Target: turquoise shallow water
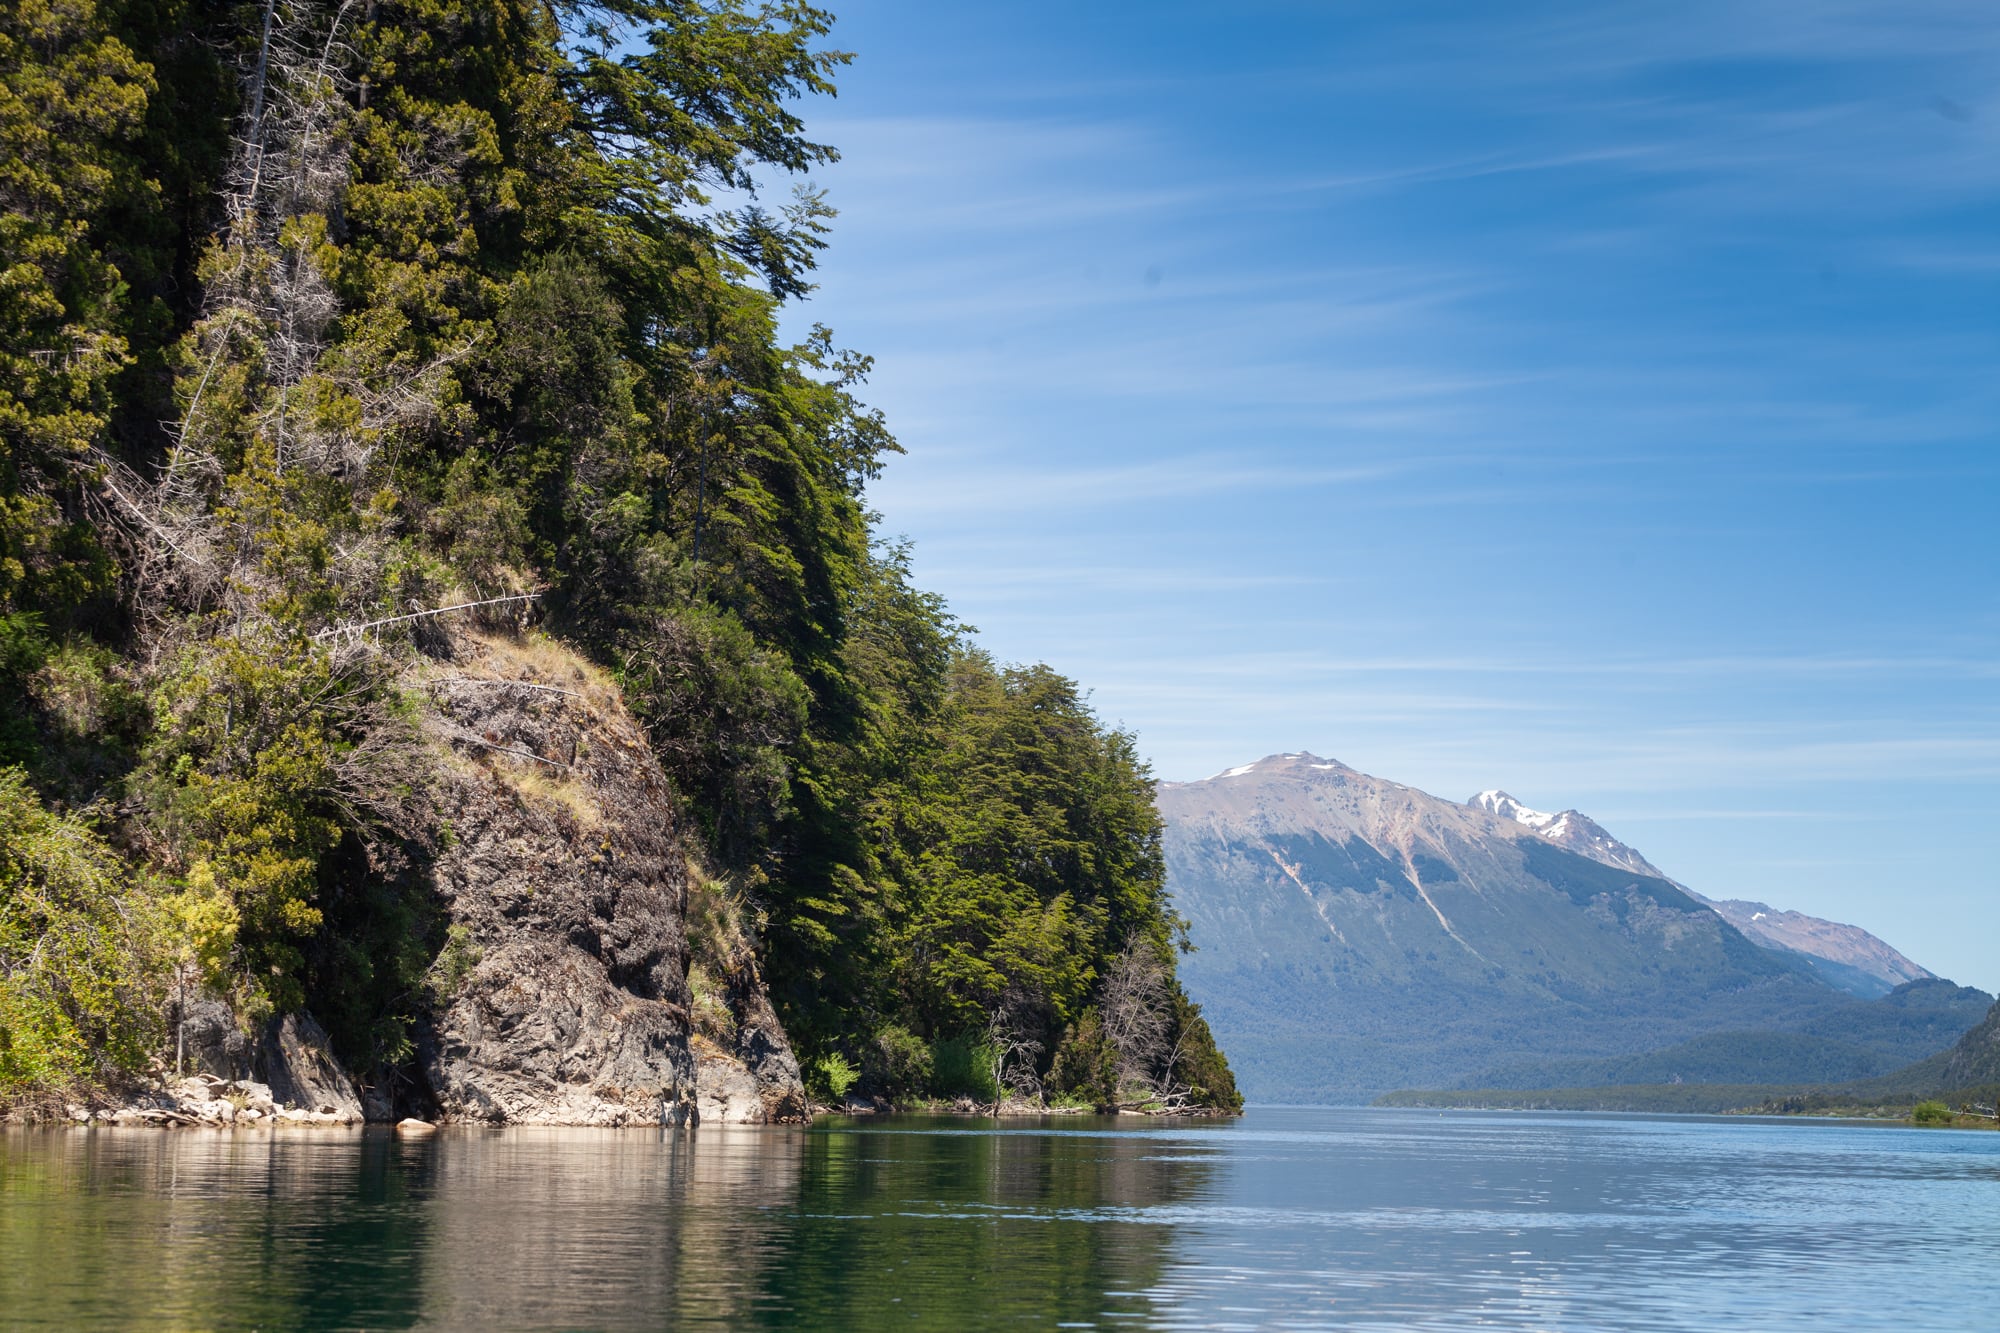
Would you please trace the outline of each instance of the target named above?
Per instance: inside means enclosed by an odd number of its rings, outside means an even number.
[[[1264,1108],[1229,1122],[900,1120],[822,1123],[809,1131],[711,1128],[691,1132],[454,1130],[417,1142],[373,1131],[0,1130],[0,1325],[7,1327],[295,1328],[1052,1327],[1663,1330],[1943,1330],[1984,1326],[2000,1302],[2000,1135],[1813,1122]]]

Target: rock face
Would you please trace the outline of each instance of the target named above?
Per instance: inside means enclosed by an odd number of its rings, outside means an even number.
[[[553,645],[467,638],[426,683],[435,707],[430,726],[453,756],[440,785],[448,838],[433,867],[433,879],[451,925],[431,977],[440,1002],[420,1020],[416,1055],[442,1117],[447,1120],[580,1125],[680,1125],[698,1119],[699,1076],[690,1038],[685,936],[686,871],[664,776],[611,684]],[[773,1017],[765,1033],[772,1075],[797,1085],[797,1066]],[[744,1062],[731,1057],[710,1071],[711,1079],[759,1078]],[[723,1098],[716,1118],[753,1118],[740,1099]]]
[[[804,1093],[799,1067],[759,980],[753,971],[730,989],[729,1002],[735,1030],[733,1041],[721,1032],[722,1042],[700,1034],[694,1040],[700,1118],[705,1122],[738,1123],[795,1123],[810,1120],[810,1109]]]
[[[353,1082],[332,1055],[327,1035],[309,1014],[292,1014],[271,1020],[264,1032],[255,1069],[275,1103],[333,1116],[343,1124],[362,1120],[363,1107]]]
[[[799,1066],[760,981],[738,1004],[739,1037],[728,1059],[750,1077],[757,1092],[756,1116],[736,1116],[726,1106],[715,1119],[753,1123],[803,1122],[810,1119],[810,1108],[803,1086]],[[708,1090],[707,1078],[699,1080],[704,1099]]]
[[[183,1005],[170,1006],[169,1021],[177,1036],[177,1054],[189,1072],[229,1080],[251,1077],[253,1065],[253,1043],[240,1027],[232,1010],[221,1000],[204,996],[191,998]]]
[[[334,1057],[326,1033],[308,1013],[272,1017],[252,1037],[242,1032],[227,1004],[207,997],[190,1000],[184,1013],[171,1013],[186,1068],[192,1073],[231,1084],[239,1082],[263,1088],[275,1105],[333,1117],[340,1124],[363,1119],[363,1103],[352,1080]]]
[[[197,1081],[175,1093],[164,1085],[114,1113],[133,1123],[239,1123],[219,1113],[217,1088],[257,1090],[269,1123],[292,1118],[312,1123],[394,1122],[411,1108],[445,1121],[598,1126],[792,1122],[810,1118],[799,1067],[768,997],[738,907],[704,919],[710,1030],[696,1038],[690,1016],[687,865],[665,777],[613,684],[574,655],[551,643],[466,636],[420,681],[432,704],[426,725],[440,752],[438,849],[429,871],[449,931],[427,979],[428,1004],[416,1016],[415,1089],[358,1091],[310,1014],[283,1015],[247,1033],[224,1001],[193,996],[169,1015],[178,1041],[170,1052]]]

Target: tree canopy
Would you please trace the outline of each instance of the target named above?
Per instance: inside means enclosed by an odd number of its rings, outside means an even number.
[[[439,945],[409,884],[430,828],[402,673],[445,605],[510,606],[609,667],[647,728],[709,867],[755,903],[773,996],[804,1051],[881,1074],[883,1049],[997,1050],[996,1075],[1036,1082],[1097,1061],[1058,1057],[1083,1032],[1125,1031],[1101,1009],[1106,977],[1136,949],[1157,962],[1131,992],[1176,1035],[1126,1072],[1230,1102],[1226,1068],[1171,974],[1183,934],[1165,899],[1150,779],[1131,738],[1100,723],[1079,687],[1049,668],[995,664],[874,530],[864,491],[899,445],[860,395],[871,364],[818,325],[798,344],[780,337],[780,308],[807,296],[834,212],[806,175],[837,153],[809,136],[803,113],[850,57],[826,45],[833,17],[807,4],[706,0],[250,0],[24,0],[0,16],[0,440],[0,671],[27,709],[3,735],[4,798],[33,813],[9,828],[8,931],[0,940],[6,1032],[78,1033],[99,999],[71,1002],[64,1030],[24,1014],[50,992],[24,960],[56,920],[25,885],[87,885],[61,900],[80,913],[133,894],[159,906],[159,928],[121,955],[141,977],[178,959],[249,1014],[312,1006],[356,1064],[393,1062],[406,1052],[396,1005]],[[108,1068],[136,1059],[131,1041],[106,1035],[92,1047]],[[117,834],[97,845],[83,810]]]

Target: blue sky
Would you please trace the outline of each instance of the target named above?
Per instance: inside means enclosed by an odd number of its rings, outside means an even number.
[[[1086,683],[1104,717],[1134,729],[1160,777],[1190,779],[1275,751],[1305,749],[1457,799],[1495,785],[1542,809],[1583,808],[1691,886],[1860,923],[1947,976],[2000,989],[2000,248],[2000,13],[1989,0],[1865,2],[948,5],[847,0],[834,36],[860,56],[810,122],[846,159],[817,177],[841,212],[815,297],[796,312],[878,358],[869,393],[908,448],[871,493],[887,530],[915,540],[917,572],[1005,659],[1044,660]]]

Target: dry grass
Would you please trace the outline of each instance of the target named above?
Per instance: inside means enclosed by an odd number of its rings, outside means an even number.
[[[518,635],[495,632],[475,632],[462,637],[476,648],[472,660],[464,664],[467,673],[549,686],[579,694],[595,707],[608,710],[622,710],[622,693],[610,674],[559,641],[537,632],[532,631]]]
[[[765,922],[749,907],[741,887],[709,872],[692,858],[687,865],[689,887],[684,920],[690,955],[689,982],[694,1030],[725,1046],[733,1046],[740,1029],[741,1018],[734,996],[760,989],[755,933]]]
[[[689,884],[685,922],[691,956],[715,977],[732,978],[745,966],[755,966],[756,952],[749,913],[740,891],[726,880],[707,873],[700,865],[690,860],[687,870]]]
[[[726,990],[703,963],[697,961],[690,964],[688,979],[691,998],[691,1014],[695,1031],[726,1049],[733,1046],[739,1034],[738,1020],[730,1005]]]
[[[518,682],[557,692],[530,697],[566,711],[579,709],[585,717],[570,716],[578,724],[577,751],[582,754],[599,721],[624,717],[622,694],[612,676],[563,643],[536,631],[461,630],[455,640],[457,661],[426,663],[422,677],[442,685],[455,680]],[[607,822],[588,785],[569,776],[566,770],[508,753],[513,744],[469,755],[458,743],[443,744],[445,762],[460,773],[489,772],[501,778],[526,804],[567,812],[583,828],[597,829]]]
[[[526,803],[567,811],[584,828],[598,828],[604,823],[604,813],[592,799],[584,784],[550,772],[530,761],[517,760],[496,753],[488,763]]]

